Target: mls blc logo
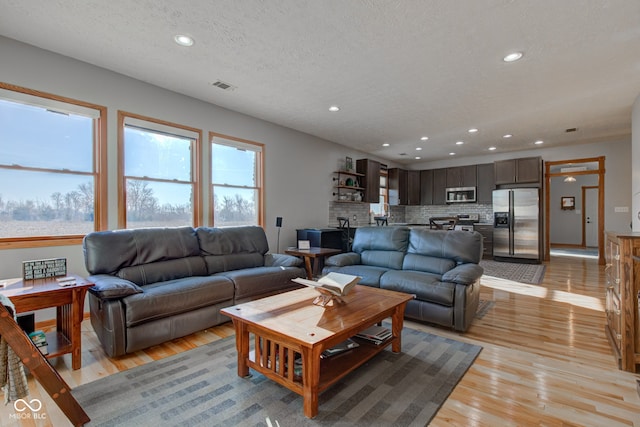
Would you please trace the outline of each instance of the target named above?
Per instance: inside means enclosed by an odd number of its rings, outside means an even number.
[[[11,414],[9,418],[16,419],[46,419],[46,413],[42,413],[38,412],[42,409],[42,404],[40,400],[34,398],[28,402],[23,399],[19,399],[14,402],[14,408],[16,412],[15,414]]]

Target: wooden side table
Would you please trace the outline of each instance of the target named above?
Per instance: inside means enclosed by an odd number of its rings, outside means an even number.
[[[39,279],[24,281],[20,279],[0,279],[0,292],[9,298],[15,306],[16,313],[20,313],[56,307],[56,330],[46,334],[49,354],[45,357],[50,358],[58,357],[68,353],[72,353],[72,367],[75,371],[81,367],[81,323],[83,319],[85,297],[87,289],[94,285],[80,276],[68,275],[76,278],[76,285],[62,286],[53,278]]]
[[[304,258],[306,272],[307,274],[307,279],[313,280],[314,275],[319,274],[319,264],[325,257],[337,254],[343,251],[339,249],[330,248],[312,247],[308,249],[301,249],[293,247],[285,250],[285,253],[290,255],[299,256]],[[311,262],[313,258],[313,267],[312,269]]]

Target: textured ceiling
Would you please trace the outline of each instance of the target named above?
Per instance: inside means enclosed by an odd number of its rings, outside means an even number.
[[[462,157],[488,154],[490,145],[497,147],[495,153],[531,149],[535,140],[544,140],[544,147],[612,140],[631,133],[631,106],[640,92],[640,0],[403,0],[273,0],[172,0],[96,0],[74,1],[52,0],[0,0],[0,35],[85,61],[180,93],[405,164],[448,158],[451,151]],[[189,48],[177,46],[172,37],[180,32],[195,37],[195,45]],[[522,60],[509,65],[501,57],[516,49],[525,52]],[[237,88],[226,92],[210,84],[219,79]],[[330,114],[328,106],[336,104],[342,110]],[[480,129],[475,135],[466,132],[471,126]],[[566,128],[579,128],[575,133],[565,133]],[[428,142],[419,141],[422,135],[430,136]]]

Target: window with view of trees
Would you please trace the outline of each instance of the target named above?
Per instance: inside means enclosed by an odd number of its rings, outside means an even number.
[[[249,225],[263,225],[263,175],[263,144],[211,133],[211,176],[212,224],[217,227]]]
[[[107,109],[99,106],[6,84],[0,82],[0,239],[9,247],[16,247],[27,242],[41,241],[38,245],[78,243],[86,233],[106,228],[104,208],[99,201],[104,183],[100,171],[104,169],[104,130],[101,125]]]
[[[200,216],[199,199],[199,147],[202,134],[200,130],[119,111],[119,119],[121,134],[119,141],[121,159],[119,167],[121,199],[120,203],[119,228],[193,226],[198,226]]]

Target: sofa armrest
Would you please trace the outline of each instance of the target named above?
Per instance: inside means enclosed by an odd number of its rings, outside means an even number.
[[[463,285],[470,285],[476,282],[482,275],[484,271],[482,267],[477,264],[469,263],[465,263],[457,266],[443,274],[442,281],[455,283]]]
[[[361,258],[360,254],[353,252],[349,252],[347,253],[343,253],[331,256],[325,259],[325,266],[332,266],[339,267],[351,265],[357,265],[361,263]]]
[[[114,276],[105,274],[98,275],[93,275],[88,277],[88,280],[95,285],[88,290],[93,294],[100,299],[106,300],[113,299],[118,299],[138,293],[142,293],[144,291],[140,287],[131,281]]]
[[[294,267],[301,266],[304,261],[300,258],[286,254],[275,254],[267,253],[265,256],[265,266],[290,267]]]

